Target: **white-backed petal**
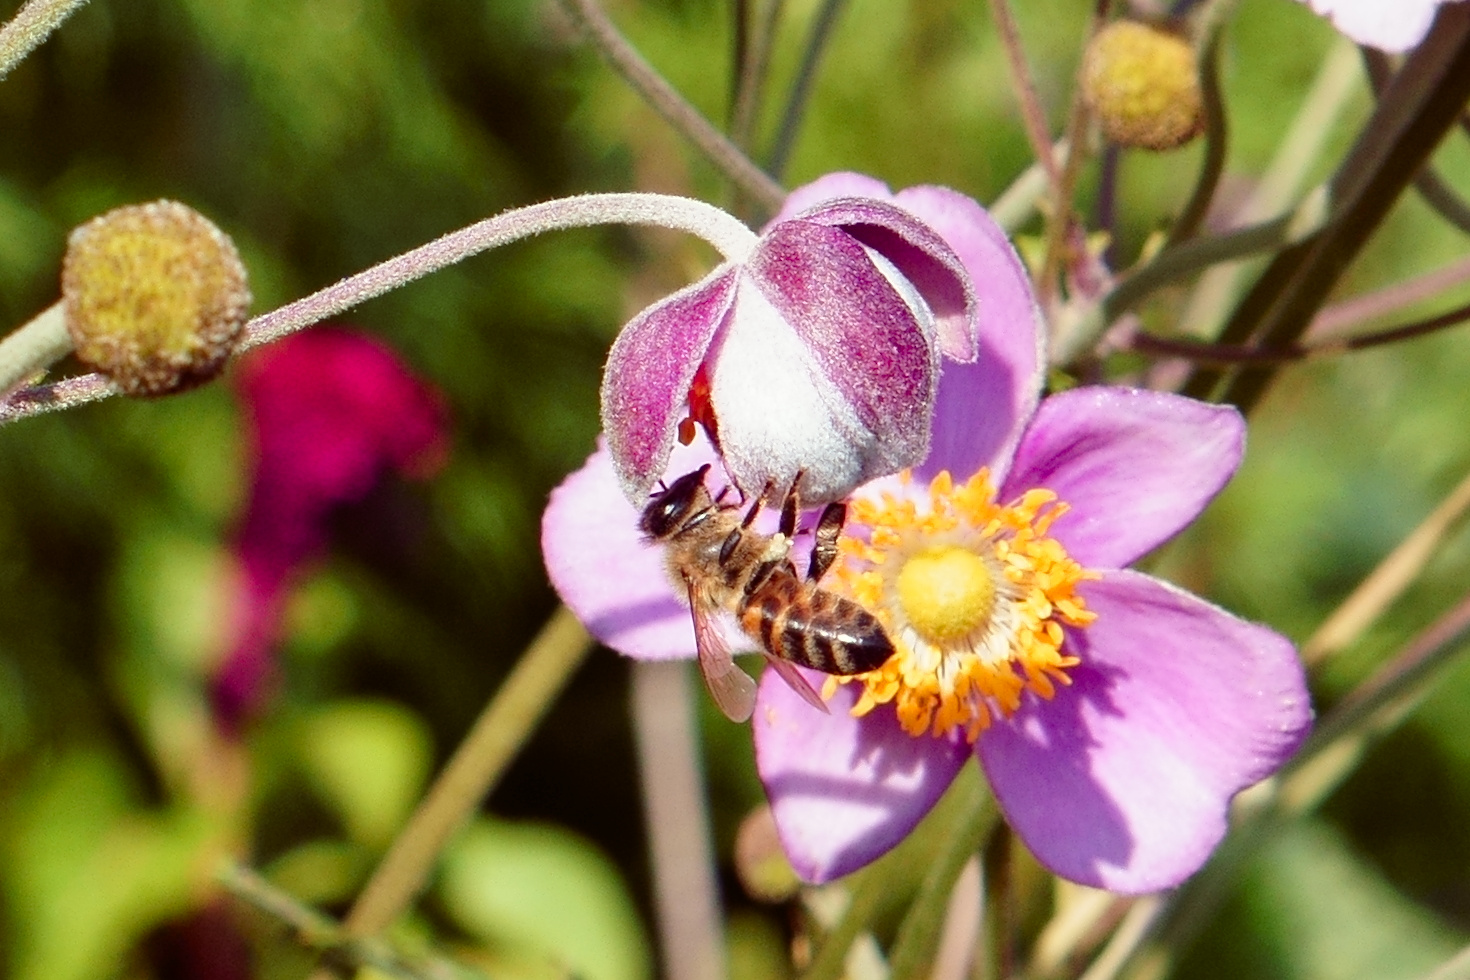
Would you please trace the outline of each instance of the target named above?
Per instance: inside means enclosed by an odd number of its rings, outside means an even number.
[[[736,269],[725,264],[700,281],[646,308],[625,325],[611,348],[604,372],[601,393],[601,420],[623,494],[631,503],[640,501],[665,468],[674,443],[678,422],[683,418],[691,384],[736,296]]]

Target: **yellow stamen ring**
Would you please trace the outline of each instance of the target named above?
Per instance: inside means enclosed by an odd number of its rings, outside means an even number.
[[[997,504],[987,469],[956,488],[949,473],[941,473],[929,484],[927,507],[886,492],[881,500],[855,499],[850,508],[851,525],[869,528],[866,541],[844,536],[839,543],[844,559],[833,569],[834,585],[877,614],[894,642],[896,654],[879,669],[858,676],[829,678],[825,692],[829,697],[841,682],[863,685],[852,713],[861,717],[879,705],[892,703],[902,728],[911,735],[943,735],[960,727],[972,743],[998,713],[1007,717],[1018,709],[1027,689],[1047,700],[1070,681],[1067,672],[1079,659],[1062,651],[1065,627],[1083,628],[1096,619],[1076,590],[1080,582],[1098,577],[1074,561],[1047,530],[1068,508],[1050,490],[1032,489],[1010,504]]]

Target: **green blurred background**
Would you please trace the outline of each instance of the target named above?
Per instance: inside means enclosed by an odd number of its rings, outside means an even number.
[[[201,756],[205,672],[220,652],[227,546],[248,490],[239,408],[229,381],[158,403],[111,402],[13,424],[0,432],[0,972],[26,980],[196,975],[200,944],[243,942],[256,976],[301,976],[308,959],[265,920],[224,911],[207,884],[219,855],[237,852],[304,899],[340,913],[426,783],[554,606],[537,545],[545,494],[593,447],[599,365],[621,321],[651,300],[699,276],[711,260],[704,247],[670,234],[599,230],[558,233],[481,256],[364,306],[345,321],[385,340],[447,396],[453,426],[448,465],[427,484],[391,480],[333,517],[332,548],[297,588],[288,617],[280,695],[235,758]],[[0,323],[17,325],[56,299],[58,265],[69,228],[112,206],[169,196],[193,205],[234,237],[250,269],[257,313],[498,210],[574,192],[659,190],[737,204],[723,181],[579,42],[559,8],[532,0],[93,0],[0,85]],[[1204,520],[1158,559],[1162,573],[1301,640],[1470,467],[1469,348],[1456,333],[1288,371],[1255,416],[1245,470]],[[1313,820],[1271,838],[1177,975],[1189,977],[1416,977],[1470,939],[1470,671],[1457,669]],[[592,980],[632,980],[654,974],[648,865],[622,660],[596,651],[469,831],[455,846],[405,940],[436,943],[504,976],[548,976],[548,950]],[[993,24],[979,0],[850,0],[823,63],[788,174],[791,186],[833,169],[865,170],[890,184],[947,183],[987,202],[1030,163]],[[1294,0],[1243,0],[1228,35],[1224,74],[1233,136],[1226,194],[1244,194],[1265,166],[1335,35]],[[746,899],[727,868],[735,825],[760,800],[747,736],[701,702],[708,773],[737,976],[783,972],[792,912]],[[610,10],[644,54],[713,120],[728,116],[732,11],[717,0],[627,0]],[[1470,552],[1463,534],[1448,543],[1417,588],[1316,680],[1325,707],[1465,591]],[[1466,239],[1408,198],[1344,281],[1345,295],[1395,281],[1466,254]],[[1123,161],[1118,248],[1126,259],[1182,204],[1198,166],[1197,149]],[[1059,129],[1088,8],[1082,0],[1031,0],[1017,11],[1042,94]],[[769,93],[785,94],[816,3],[789,2]],[[1368,108],[1360,90],[1312,177],[1324,178]],[[1451,183],[1470,193],[1470,153],[1462,136],[1436,158]],[[1182,297],[1168,294],[1146,311],[1150,326],[1168,329]],[[236,955],[211,976],[242,976]],[[1470,299],[1464,286],[1431,309]]]

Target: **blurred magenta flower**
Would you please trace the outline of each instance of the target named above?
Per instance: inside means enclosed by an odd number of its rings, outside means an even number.
[[[802,878],[821,883],[859,868],[891,848],[913,828],[972,756],[979,760],[1010,823],[1043,864],[1065,878],[1135,894],[1176,885],[1199,867],[1223,835],[1231,797],[1278,768],[1304,738],[1312,717],[1301,666],[1289,641],[1160,580],[1124,568],[1186,526],[1229,479],[1243,454],[1244,425],[1237,412],[1170,394],[1117,388],[1081,388],[1041,401],[1041,323],[1024,270],[999,228],[974,201],[941,188],[914,188],[891,197],[943,234],[970,271],[980,309],[979,355],[973,363],[945,365],[931,423],[931,451],[914,470],[873,481],[856,491],[841,559],[823,585],[854,597],[880,617],[899,651],[882,669],[852,678],[807,677],[822,684],[832,713],[817,712],[769,671],[761,682],[753,723],[758,765],[787,855]],[[554,492],[543,521],[543,549],[554,586],[600,640],[627,655],[647,659],[694,656],[689,610],[674,597],[657,549],[641,541],[605,448]],[[889,196],[885,186],[857,175],[835,175],[794,193],[788,210],[828,193]],[[693,447],[676,453],[668,475],[685,473],[710,457]]]
[[[1314,11],[1329,18],[1338,31],[1359,44],[1375,47],[1388,52],[1404,52],[1416,46],[1425,37],[1440,5],[1458,0],[1305,0]]]
[[[243,609],[237,641],[218,670],[213,691],[219,718],[229,726],[248,718],[266,694],[283,605],[296,571],[325,548],[328,517],[335,506],[364,498],[389,469],[410,477],[428,477],[441,466],[447,454],[446,413],[442,398],[433,387],[413,376],[395,352],[375,338],[341,328],[317,327],[283,339],[247,357],[238,368],[237,381],[248,425],[252,473],[248,505],[234,545],[244,579]]]
[[[812,503],[840,498],[862,483],[921,461],[928,451],[929,425],[942,357],[965,362],[975,357],[975,306],[965,266],[941,237],[903,208],[867,197],[830,195],[799,212],[789,209],[765,230],[743,262],[726,262],[700,281],[644,310],[623,328],[609,355],[602,391],[602,421],[621,489],[630,501],[640,501],[665,470],[677,433],[687,444],[701,425],[737,486],[756,493],[768,484],[785,489],[801,474],[801,492]]]

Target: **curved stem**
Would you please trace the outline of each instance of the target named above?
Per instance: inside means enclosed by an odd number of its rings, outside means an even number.
[[[645,193],[616,193],[576,196],[511,210],[434,240],[249,321],[239,352],[268,343],[483,251],[550,230],[610,224],[651,225],[689,232],[710,241],[730,262],[745,259],[759,238],[730,214],[701,201],[669,195]],[[91,374],[45,386],[23,390],[0,403],[0,423],[79,405],[118,393],[114,385],[100,374]]]
[[[0,27],[0,79],[4,78],[31,51],[42,43],[71,13],[84,4],[87,0],[29,0],[12,19]]]
[[[1228,121],[1219,79],[1219,58],[1224,20],[1222,7],[1230,5],[1218,3],[1212,6],[1207,35],[1199,63],[1199,79],[1205,118],[1205,151],[1199,175],[1189,200],[1169,233],[1168,243],[1173,244],[1192,237],[1203,222],[1209,210],[1225,166],[1228,144]]]
[[[72,342],[66,327],[64,307],[61,302],[57,302],[30,321],[0,340],[0,398],[3,398],[72,351]]]
[[[786,192],[777,181],[763,171],[683,97],[647,62],[619,31],[594,0],[561,0],[563,9],[587,31],[596,47],[612,67],[669,123],[698,147],[719,169],[745,192],[771,212],[779,210]]]
[[[353,936],[374,935],[396,920],[418,894],[442,848],[485,798],[594,643],[570,611],[563,607],[554,614],[512,670],[445,767],[362,890],[342,926]]]
[[[785,107],[769,159],[769,170],[779,178],[784,172],[793,151],[817,70],[845,0],[824,0],[815,19],[799,68]]]

